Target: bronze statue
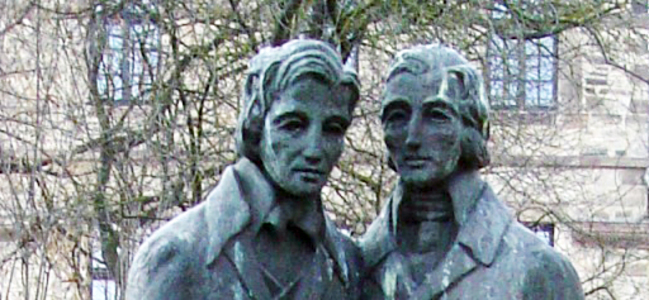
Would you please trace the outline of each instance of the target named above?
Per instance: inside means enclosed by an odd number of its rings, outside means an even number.
[[[400,175],[398,184],[378,217],[359,241],[369,274],[364,281],[363,299],[584,299],[578,276],[570,262],[514,219],[487,184],[480,179],[478,170],[488,165],[490,160],[486,145],[489,135],[488,106],[481,77],[474,67],[456,51],[444,46],[426,45],[403,50],[397,54],[389,70],[383,95],[381,117],[390,165]]]
[[[264,49],[251,60],[243,93],[246,109],[241,113],[237,130],[237,150],[241,157],[236,164],[227,168],[218,184],[203,203],[180,215],[155,232],[139,249],[129,273],[126,298],[130,300],[158,299],[357,299],[360,291],[358,286],[360,253],[348,237],[341,234],[324,214],[320,194],[343,149],[345,133],[351,121],[352,113],[359,96],[359,86],[354,72],[344,68],[340,57],[327,43],[311,40],[295,40],[278,47]]]

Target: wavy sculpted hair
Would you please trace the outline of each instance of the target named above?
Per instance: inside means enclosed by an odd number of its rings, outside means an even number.
[[[464,128],[461,138],[461,145],[462,153],[460,157],[459,166],[466,169],[480,169],[490,164],[490,157],[486,146],[489,136],[489,107],[481,75],[467,60],[456,51],[445,46],[435,44],[433,45],[419,45],[398,52],[392,62],[385,80],[386,86],[394,76],[404,73],[409,73],[417,76],[423,80],[427,78],[443,78],[438,96],[443,98],[456,105],[461,117]],[[445,91],[450,77],[455,77],[461,86],[461,93],[453,99],[448,99]],[[393,162],[389,161],[390,168],[396,169]],[[439,76],[424,76],[433,74]]]
[[[287,88],[300,79],[307,77],[314,78],[330,86],[334,92],[342,93],[336,96],[348,97],[349,101],[348,109],[350,113],[354,110],[360,94],[360,86],[355,71],[344,67],[340,56],[332,47],[321,41],[307,39],[291,40],[281,46],[265,48],[252,58],[246,75],[246,79],[241,96],[244,103],[244,107],[239,116],[235,137],[238,155],[246,157],[255,162],[259,162],[259,146],[264,124],[264,120],[273,102],[278,99]]]

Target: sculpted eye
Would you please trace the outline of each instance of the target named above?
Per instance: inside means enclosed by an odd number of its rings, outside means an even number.
[[[301,130],[306,127],[306,122],[298,118],[287,118],[289,119],[284,119],[278,122],[277,127],[282,130],[285,131],[292,132],[296,132]]]
[[[324,132],[328,134],[336,135],[340,135],[340,136],[344,135],[346,128],[347,127],[342,124],[335,122],[337,123],[333,123],[327,124],[324,128]]]
[[[401,122],[405,121],[408,117],[408,113],[405,110],[401,109],[393,109],[388,111],[387,111],[382,118],[384,123],[394,123]]]
[[[389,102],[384,108],[382,112],[381,119],[382,123],[386,128],[401,127],[411,119],[412,109],[410,103],[407,99],[397,99]]]
[[[451,120],[452,118],[450,114],[438,108],[434,108],[426,110],[425,114],[425,118],[433,121],[440,122],[446,122]]]
[[[343,118],[335,117],[334,118],[328,119],[325,123],[323,127],[323,132],[326,134],[337,136],[344,136],[345,133],[349,125],[349,121]]]

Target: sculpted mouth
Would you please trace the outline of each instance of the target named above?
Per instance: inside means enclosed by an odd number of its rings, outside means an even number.
[[[321,171],[317,169],[309,168],[297,168],[293,170],[293,171],[298,174],[301,179],[302,180],[307,183],[318,184],[316,183],[322,182],[325,176],[326,178],[326,173]]]
[[[414,167],[421,167],[426,163],[430,161],[431,159],[430,157],[418,156],[406,156],[405,158],[405,162],[407,166]]]
[[[296,172],[317,175],[325,175],[325,172],[322,171],[317,169],[309,168],[297,168],[293,170]]]
[[[405,161],[427,161],[431,160],[431,158],[426,156],[406,156],[405,159]]]

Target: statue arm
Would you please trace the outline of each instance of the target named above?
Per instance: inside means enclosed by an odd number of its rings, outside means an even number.
[[[533,253],[537,260],[525,276],[524,291],[524,299],[584,299],[584,293],[578,275],[573,266],[563,255],[553,251],[544,250]]]
[[[182,244],[164,237],[163,235],[157,237],[153,237],[142,245],[136,255],[129,271],[126,293],[126,300],[136,300],[145,299],[149,300],[176,299],[189,299],[191,298],[187,291],[187,285],[185,273],[186,267],[186,253],[181,246]]]

